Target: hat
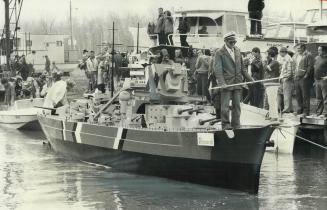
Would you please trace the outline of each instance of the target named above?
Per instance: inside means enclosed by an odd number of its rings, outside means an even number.
[[[282,52],[288,52],[287,48],[285,47],[281,47],[279,51]]]
[[[236,39],[236,33],[233,31],[227,33],[223,36],[224,40]]]

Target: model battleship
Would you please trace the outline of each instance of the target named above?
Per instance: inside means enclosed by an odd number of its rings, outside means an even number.
[[[82,160],[107,165],[117,170],[161,177],[201,184],[239,190],[254,193],[258,192],[260,169],[266,146],[274,129],[273,125],[242,125],[241,129],[231,130],[222,130],[220,120],[216,118],[215,109],[197,98],[187,96],[187,70],[180,65],[151,64],[145,67],[134,68],[128,68],[128,73],[120,90],[104,103],[102,97],[95,95],[91,98],[74,100],[69,107],[62,107],[57,109],[55,114],[44,112],[38,116],[39,121],[44,132],[53,149],[58,152]]]

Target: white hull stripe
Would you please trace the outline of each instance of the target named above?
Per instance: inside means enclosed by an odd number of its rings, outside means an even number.
[[[82,143],[81,138],[82,123],[81,122],[77,122],[76,131],[75,132],[76,142],[78,143]]]
[[[67,140],[66,135],[66,128],[65,121],[62,121],[63,129],[63,140],[66,141]]]
[[[117,134],[113,145],[113,149],[118,149],[119,144],[121,139],[122,139],[123,129],[122,127],[119,127],[117,131]]]

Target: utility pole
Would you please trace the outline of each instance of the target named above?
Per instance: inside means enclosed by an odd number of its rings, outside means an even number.
[[[6,57],[6,61],[7,71],[10,71],[10,56],[11,52],[10,41],[10,26],[9,9],[9,0],[4,0],[5,6],[5,37],[6,35],[5,41]]]
[[[72,51],[74,49],[73,40],[73,32],[72,17],[72,4],[71,0],[70,1],[70,32],[71,46]]]
[[[137,29],[137,47],[136,54],[138,54],[139,50],[139,24],[138,22]]]
[[[115,32],[115,26],[113,21],[112,34],[112,65],[111,80],[111,97],[113,97],[114,91],[114,70],[115,66],[113,65],[115,65],[114,56],[115,50],[114,52],[115,45],[115,41],[114,43],[115,39],[114,40]]]

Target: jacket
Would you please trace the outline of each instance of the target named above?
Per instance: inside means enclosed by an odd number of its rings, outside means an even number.
[[[218,86],[235,84],[243,82],[243,77],[250,81],[254,80],[251,77],[244,68],[243,61],[240,50],[236,47],[234,47],[235,61],[234,61],[224,45],[223,47],[216,51],[214,59],[214,63],[213,68],[214,74],[217,80]],[[235,86],[237,87],[232,87],[228,88],[228,90],[239,89],[243,88],[240,86]]]
[[[248,11],[262,11],[264,9],[265,5],[264,0],[249,0],[248,5]]]
[[[315,60],[314,69],[314,77],[316,80],[320,80],[323,77],[327,76],[327,57],[325,57],[317,56]]]
[[[155,26],[155,28],[154,32],[158,34],[164,32],[164,15],[160,15],[158,18],[157,23]]]
[[[168,16],[164,18],[164,30],[165,34],[169,34],[173,33],[173,28],[174,30],[173,23],[174,25],[173,17],[169,16]]]
[[[196,66],[196,71],[199,73],[208,73],[209,66],[209,62],[210,58],[208,56],[204,55],[201,56],[200,55],[197,59]]]
[[[179,33],[184,34],[189,32],[190,30],[190,25],[186,18],[185,19],[181,19],[179,23],[179,28],[178,26]]]
[[[301,58],[298,68],[299,69],[295,69],[295,79],[300,79],[306,76],[306,78],[310,77],[313,75],[314,67],[314,59],[311,53],[310,53],[306,51],[303,54],[302,60]],[[299,54],[295,54],[293,57],[293,59],[296,66],[297,57],[299,56]]]
[[[288,80],[293,79],[294,73],[294,66],[295,68],[294,60],[287,54],[283,57],[279,55],[278,56],[277,61],[279,62],[280,66],[280,76]]]

